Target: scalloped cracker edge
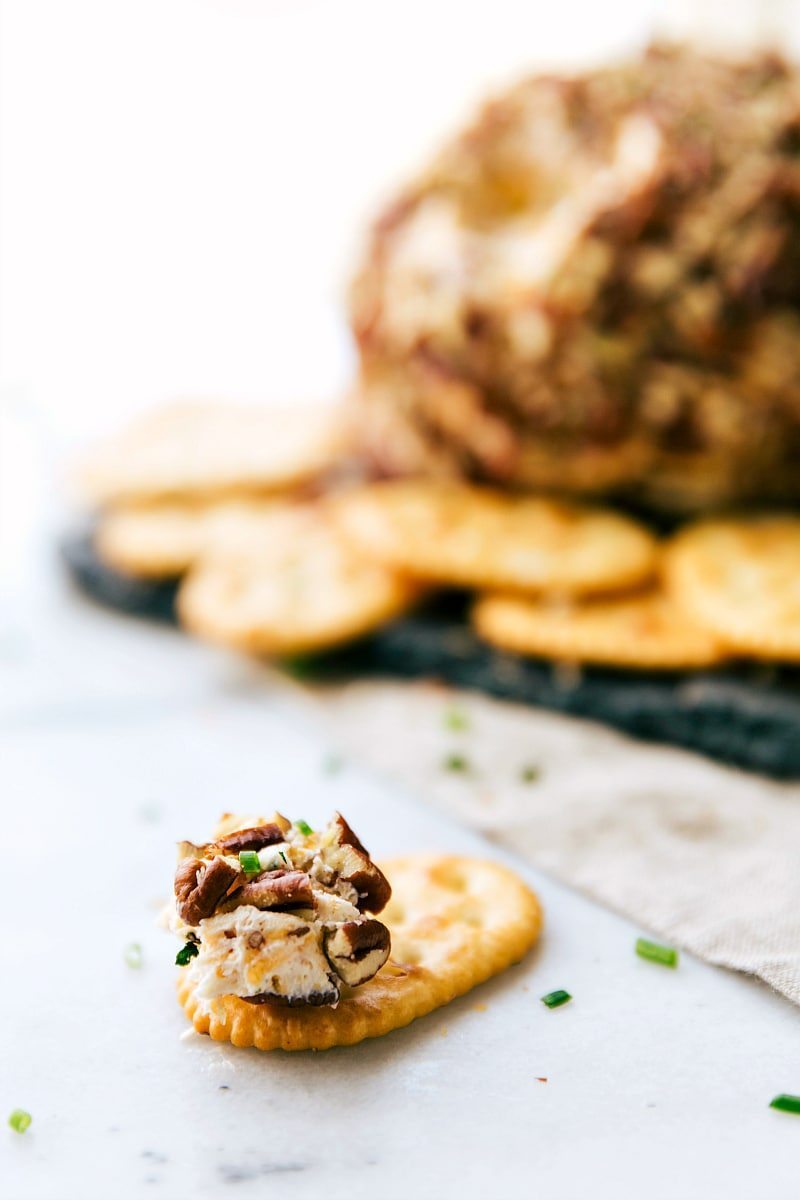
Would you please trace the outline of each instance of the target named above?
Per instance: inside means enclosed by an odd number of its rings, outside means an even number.
[[[188,978],[182,975],[178,983],[178,999],[196,1031],[218,1041],[265,1050],[320,1050],[349,1045],[396,1030],[433,1011],[522,959],[539,937],[543,918],[537,896],[510,870],[493,862],[449,855],[421,855],[394,859],[381,865],[392,883],[393,896],[382,917],[392,932],[392,956],[384,967],[371,981],[354,990],[345,989],[338,1007],[300,1009],[251,1004],[231,995],[202,1007]]]

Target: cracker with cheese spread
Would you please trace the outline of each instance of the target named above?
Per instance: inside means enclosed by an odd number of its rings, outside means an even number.
[[[173,925],[185,942],[176,959],[182,968],[178,986],[179,1000],[197,1032],[243,1047],[294,1050],[331,1048],[386,1034],[441,1006],[522,958],[539,937],[542,916],[536,897],[511,871],[495,863],[448,855],[421,855],[396,859],[379,868],[340,814],[319,834],[302,822],[293,826],[278,813],[268,821],[229,821],[213,842],[199,847],[184,842],[175,879],[176,913]]]

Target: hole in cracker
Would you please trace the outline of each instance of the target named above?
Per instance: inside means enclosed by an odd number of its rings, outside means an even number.
[[[390,977],[401,978],[409,975],[409,965],[405,965],[401,962],[397,962],[393,960],[389,960],[381,969],[380,975],[389,975]]]
[[[468,881],[464,872],[458,867],[450,863],[446,863],[433,867],[430,872],[430,877],[433,882],[449,890],[461,893],[466,892],[468,885]]]

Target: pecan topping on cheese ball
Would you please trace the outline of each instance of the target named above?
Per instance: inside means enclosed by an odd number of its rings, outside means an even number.
[[[291,1005],[337,1005],[342,984],[355,988],[373,977],[388,959],[391,947],[389,929],[373,916],[383,910],[391,895],[391,886],[343,817],[338,812],[325,830],[315,833],[304,820],[293,824],[277,813],[268,821],[239,820],[226,814],[215,840],[206,844],[180,843],[175,882],[175,930],[185,941],[176,961],[192,973],[198,998],[205,1003],[224,995],[234,995],[252,1003],[275,1002]]]

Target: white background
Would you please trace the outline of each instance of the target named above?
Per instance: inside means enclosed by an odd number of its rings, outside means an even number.
[[[259,399],[288,391],[328,394],[346,380],[350,360],[342,334],[340,300],[358,231],[380,197],[405,175],[486,89],[541,61],[578,62],[641,40],[650,28],[651,2],[592,4],[563,0],[556,5],[507,0],[487,2],[352,0],[5,0],[2,43],[2,309],[4,385],[44,408],[56,428],[84,432],[117,422],[120,411],[180,394]]]
[[[675,975],[632,959],[634,927],[530,872],[548,907],[548,934],[541,952],[520,972],[488,989],[484,1014],[468,1000],[410,1032],[345,1055],[276,1061],[177,1042],[183,1022],[172,1001],[170,956],[152,920],[177,836],[202,837],[218,810],[261,792],[316,819],[340,803],[381,853],[417,843],[475,848],[474,840],[355,773],[334,784],[320,782],[324,737],[278,712],[264,681],[188,641],[91,610],[67,591],[54,568],[50,532],[64,502],[55,482],[67,451],[140,407],[180,395],[249,400],[335,396],[353,367],[340,300],[364,217],[483,92],[527,65],[582,62],[641,43],[656,27],[655,5],[643,0],[608,3],[436,0],[5,0],[0,31],[0,583],[0,791],[4,890],[0,1001],[0,1117],[19,1103],[35,1112],[25,1139],[0,1128],[0,1195],[9,1200],[91,1200],[93,1196],[283,1195],[486,1196],[497,1186],[558,1199],[645,1196],[658,1200],[758,1200],[795,1191],[800,1124],[765,1107],[774,1091],[800,1089],[796,1012],[760,987],[687,960]],[[81,865],[74,888],[35,886],[40,865],[62,855]],[[728,35],[759,23],[750,6],[725,5],[721,16]],[[563,985],[577,995],[573,1008],[547,1014],[535,997]],[[121,947],[132,938],[145,944],[145,970],[134,978],[121,962]],[[151,800],[161,815],[154,825],[141,812]],[[303,1159],[307,1171],[270,1172]]]

